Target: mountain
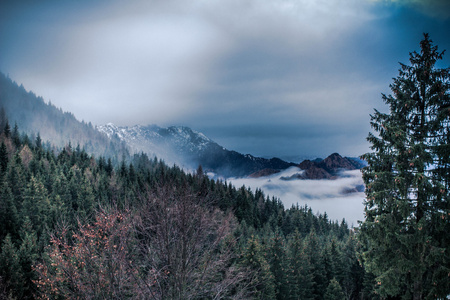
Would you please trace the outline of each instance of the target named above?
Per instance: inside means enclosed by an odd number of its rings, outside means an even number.
[[[364,162],[360,160],[355,158],[351,158],[343,157],[338,153],[334,153],[329,156],[323,160],[317,159],[313,161],[309,160],[305,160],[298,165],[304,172],[292,175],[293,176],[281,178],[285,180],[300,179],[334,179],[339,177],[341,171],[346,170],[354,170],[362,168],[364,166]]]
[[[121,127],[111,124],[95,127],[90,123],[78,121],[72,113],[66,112],[50,103],[46,103],[43,98],[37,96],[0,72],[0,119],[9,121],[10,127],[17,126],[34,141],[39,136],[48,147],[55,147],[60,149],[70,143],[74,146],[78,145],[89,153],[110,158],[117,162],[124,157],[128,157],[129,152],[143,152],[164,160],[168,163],[195,170],[200,164],[205,172],[211,172],[223,177],[243,177],[247,176],[256,177],[267,176],[296,165],[277,158],[266,159],[228,150],[218,144],[201,133],[184,126],[173,126],[165,128],[154,125],[145,126]],[[344,169],[358,168],[359,162],[355,159],[343,158],[336,154],[323,160],[303,161],[299,166],[306,171],[301,175],[310,179],[329,179],[336,175],[337,170]]]
[[[66,112],[50,103],[46,103],[42,97],[38,97],[32,92],[26,90],[23,86],[18,84],[0,72],[0,109],[7,119],[11,127],[14,127],[16,123],[20,129],[30,137],[33,142],[38,134],[41,140],[58,148],[66,146],[69,142],[74,146],[79,145],[91,154],[120,159],[121,156],[127,152],[118,140],[109,139],[94,128],[92,124],[77,120],[72,113]]]
[[[228,150],[218,144],[201,133],[184,126],[171,126],[167,128],[163,128],[156,125],[142,126],[138,125],[130,127],[124,126],[118,126],[111,123],[101,126],[97,126],[97,130],[112,139],[116,138],[125,143],[133,152],[143,152],[157,157],[164,160],[166,163],[175,164],[191,169],[196,169],[200,164],[205,172],[212,172],[220,176],[227,177],[243,177],[264,169],[282,170],[295,165],[294,163],[289,163],[277,158],[266,159],[266,158],[255,157],[249,154],[244,155],[235,151]]]

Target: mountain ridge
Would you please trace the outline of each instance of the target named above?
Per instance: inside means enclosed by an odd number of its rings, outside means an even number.
[[[46,103],[42,97],[38,96],[31,91],[27,91],[23,85],[20,85],[7,76],[0,72],[0,108],[5,114],[11,127],[17,125],[23,132],[30,136],[33,142],[38,134],[44,143],[49,142],[49,146],[60,149],[70,144],[84,148],[88,153],[112,158],[117,162],[123,154],[127,155],[128,153],[123,144],[113,139],[109,139],[95,129],[92,124],[77,120],[72,113],[66,112],[50,103]]]
[[[37,135],[45,144],[60,150],[68,144],[84,148],[88,153],[111,158],[116,164],[122,159],[128,157],[133,152],[143,152],[184,168],[195,170],[200,164],[204,171],[218,177],[258,177],[270,175],[299,164],[286,161],[276,157],[270,158],[256,157],[250,154],[242,154],[236,151],[226,149],[202,133],[185,126],[172,126],[165,128],[154,125],[117,126],[112,123],[94,127],[90,122],[78,121],[72,113],[64,111],[24,88],[2,73],[0,73],[0,106],[12,126],[15,122],[34,141]],[[330,178],[335,175],[329,170],[334,162],[328,162],[329,167],[320,165],[327,163],[327,159],[302,162],[303,165],[308,164],[316,168],[305,168],[306,178]]]
[[[298,165],[299,168],[303,170],[303,172],[295,174],[289,177],[283,177],[282,180],[305,179],[311,179],[315,180],[320,179],[335,179],[341,176],[340,175],[341,171],[346,170],[353,170],[360,169],[364,167],[364,163],[358,159],[353,158],[343,157],[337,153],[333,153],[326,158],[322,160],[305,160]]]
[[[278,158],[266,158],[256,157],[250,154],[242,154],[236,151],[229,150],[215,142],[202,133],[194,130],[186,126],[172,126],[164,128],[156,125],[151,125],[117,126],[112,123],[107,123],[109,124],[97,126],[97,130],[104,133],[110,138],[116,137],[127,144],[134,152],[144,152],[164,160],[169,163],[174,163],[186,168],[196,169],[200,164],[204,171],[225,177],[243,177],[266,168],[278,170],[282,170],[297,164],[286,162]]]

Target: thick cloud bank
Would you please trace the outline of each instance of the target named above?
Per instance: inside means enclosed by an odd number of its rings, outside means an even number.
[[[301,206],[307,205],[312,208],[315,213],[327,213],[330,220],[336,220],[340,222],[344,217],[349,225],[358,226],[357,220],[363,220],[363,203],[364,197],[362,176],[360,170],[346,171],[342,172],[341,177],[334,180],[287,180],[283,179],[302,172],[302,170],[296,167],[292,167],[284,171],[270,176],[258,178],[232,178],[228,180],[237,187],[244,185],[254,190],[258,188],[265,192],[266,195],[278,197],[287,208],[298,203]]]
[[[205,134],[228,149],[263,157],[285,157],[301,155],[320,157],[336,151],[348,156],[358,156],[369,150],[365,137],[370,130],[370,115],[374,108],[383,109],[380,93],[388,93],[390,80],[397,72],[399,62],[407,63],[409,52],[417,48],[423,32],[428,32],[441,49],[449,49],[448,29],[450,24],[447,0],[329,0],[325,1],[287,0],[262,1],[258,0],[186,1],[173,0],[85,1],[26,1],[4,0],[0,2],[0,71],[46,100],[81,119],[99,125],[111,122],[126,126],[156,124],[161,126],[180,125],[188,126]]]

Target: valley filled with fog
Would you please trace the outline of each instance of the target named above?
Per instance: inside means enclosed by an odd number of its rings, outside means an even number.
[[[257,178],[229,178],[227,180],[237,187],[244,185],[251,188],[252,190],[261,189],[266,195],[278,197],[287,209],[293,205],[306,206],[313,208],[314,213],[322,213],[326,212],[330,220],[336,220],[340,222],[344,218],[349,225],[354,227],[358,226],[358,220],[363,220],[364,207],[363,204],[364,197],[362,175],[360,170],[343,171],[338,178],[331,180],[314,180],[286,179],[304,171],[296,167],[292,167],[279,173],[268,176]]]

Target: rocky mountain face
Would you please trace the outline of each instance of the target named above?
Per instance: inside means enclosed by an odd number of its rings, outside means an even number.
[[[105,134],[112,139],[119,139],[127,144],[132,151],[137,152],[143,152],[161,159],[170,164],[176,164],[184,168],[196,169],[200,164],[205,172],[212,172],[224,177],[243,177],[265,169],[282,170],[294,165],[294,163],[289,163],[277,158],[266,159],[266,158],[255,157],[249,154],[244,155],[235,151],[228,150],[218,144],[201,133],[184,126],[173,126],[165,128],[154,125],[145,126],[121,127],[111,123],[103,126],[98,126],[96,129]]]
[[[324,159],[306,160],[299,164],[290,163],[277,158],[267,159],[253,156],[249,154],[244,155],[235,151],[229,151],[201,133],[184,126],[174,126],[163,128],[155,125],[143,126],[121,127],[111,123],[97,127],[97,130],[105,134],[111,139],[119,140],[126,144],[133,152],[143,152],[163,160],[169,164],[175,164],[194,171],[200,164],[205,172],[212,172],[219,176],[227,178],[232,177],[247,177],[257,178],[275,174],[292,166],[298,166],[304,171],[283,180],[302,179],[333,179],[338,177],[341,170],[354,170],[363,167],[363,163],[355,159],[343,157],[336,152]]]
[[[339,173],[343,170],[354,170],[362,168],[364,165],[364,163],[358,159],[343,157],[337,153],[334,153],[329,156],[323,160],[314,160],[316,161],[306,160],[304,161],[297,166],[305,171],[304,172],[296,174],[288,178],[282,178],[286,180],[297,179],[334,179],[339,177]]]

